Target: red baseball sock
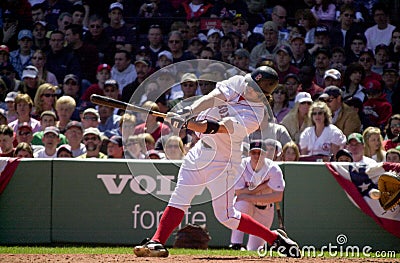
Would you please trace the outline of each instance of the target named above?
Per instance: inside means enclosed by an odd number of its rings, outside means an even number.
[[[167,240],[173,231],[181,222],[184,216],[184,211],[174,207],[168,206],[167,206],[163,213],[158,227],[155,234],[154,235],[151,239],[152,240],[165,244]]]
[[[242,213],[238,229],[239,230],[246,233],[257,236],[263,239],[269,243],[270,244],[272,244],[276,239],[278,235],[267,228],[258,222],[253,219],[253,218],[246,214]]]

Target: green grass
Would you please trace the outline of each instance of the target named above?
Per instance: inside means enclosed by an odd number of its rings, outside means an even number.
[[[52,247],[44,246],[0,246],[0,254],[132,254],[132,247],[116,246],[111,247],[101,246],[56,246]],[[242,251],[223,249],[209,249],[205,250],[187,249],[173,249],[169,249],[171,255],[182,255],[205,256],[228,256],[235,257],[246,256],[250,256],[259,257],[255,251]],[[335,257],[326,252],[322,255],[327,258]],[[396,258],[400,258],[400,253],[396,253]],[[318,256],[320,254],[317,252]],[[277,255],[274,253],[275,257]]]

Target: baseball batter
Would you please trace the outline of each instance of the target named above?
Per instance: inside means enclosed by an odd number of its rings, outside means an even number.
[[[263,66],[258,68],[252,73],[245,76],[235,76],[217,83],[216,88],[210,93],[200,98],[190,106],[183,108],[176,113],[170,112],[165,120],[171,123],[171,127],[180,128],[185,122],[188,128],[198,133],[200,139],[196,144],[187,154],[179,171],[177,185],[163,214],[156,232],[151,239],[145,239],[142,244],[134,248],[135,255],[142,257],[167,257],[169,253],[164,245],[173,231],[181,222],[193,198],[207,187],[212,197],[212,204],[215,216],[222,224],[231,229],[236,229],[259,237],[289,256],[300,257],[298,245],[293,241],[277,232],[270,230],[246,214],[239,212],[233,205],[235,181],[241,173],[241,144],[244,138],[257,129],[262,119],[266,100],[265,95],[271,95],[278,82],[278,77],[276,71],[269,67]],[[194,120],[192,116],[198,116]]]
[[[242,162],[243,174],[237,182],[235,186],[236,199],[234,205],[237,210],[250,216],[254,219],[268,228],[270,228],[272,224],[274,216],[274,203],[282,200],[283,196],[283,192],[285,185],[282,172],[278,165],[266,157],[266,145],[264,141],[260,140],[250,142],[249,157],[243,158]],[[238,230],[232,230],[231,239],[231,249],[241,249],[243,241],[244,233]],[[253,235],[249,235],[246,250],[256,250],[264,244],[265,240]],[[252,186],[256,188],[250,191],[248,187],[255,183],[258,184]]]

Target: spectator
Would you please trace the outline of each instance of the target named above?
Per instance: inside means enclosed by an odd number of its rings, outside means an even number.
[[[160,69],[172,64],[173,62],[173,57],[172,53],[166,50],[162,51],[158,54],[158,60],[156,62],[156,68],[159,69]]]
[[[389,56],[391,59],[392,60],[398,62],[400,61],[400,27],[398,26],[392,31],[392,35],[391,42],[388,47],[389,51]],[[379,46],[378,44],[377,48]]]
[[[24,29],[18,32],[18,44],[19,48],[18,49],[11,52],[10,53],[10,61],[14,68],[17,72],[19,76],[22,76],[22,73],[23,69],[31,63],[30,61],[32,56],[34,52],[32,49],[33,41],[33,36],[31,31],[26,29]]]
[[[7,106],[6,107],[5,99],[8,93],[8,88],[4,80],[6,79],[0,76],[0,108],[4,110]]]
[[[315,67],[306,65],[299,69],[300,70],[298,75],[301,85],[299,90],[310,94],[312,98],[314,98],[318,95],[323,92],[323,88],[314,82],[314,79],[316,75]]]
[[[236,14],[232,21],[232,27],[233,32],[237,32],[239,35],[239,41],[243,48],[247,50],[252,50],[257,44],[262,42],[263,40],[263,36],[262,34],[254,33],[250,32],[249,27],[250,27],[249,22],[247,18],[241,14]]]
[[[23,142],[25,142],[29,144],[33,147],[31,143],[31,142],[33,138],[33,134],[32,127],[27,122],[23,122],[18,124],[17,131],[15,132],[16,136],[17,144]]]
[[[17,34],[19,27],[18,23],[19,23],[18,19],[15,13],[9,10],[3,10],[2,18],[3,22],[2,30],[0,30],[0,43],[1,43],[7,46],[10,50],[14,50],[18,48],[18,34]]]
[[[359,133],[351,133],[347,138],[347,144],[346,149],[352,154],[354,162],[356,162],[368,165],[371,164],[376,164],[376,161],[364,155],[364,143],[363,136]]]
[[[85,130],[91,127],[92,128],[98,128],[99,126],[100,120],[100,116],[97,110],[93,108],[88,108],[84,110],[81,116],[82,123],[83,127]]]
[[[330,64],[331,54],[329,50],[325,48],[320,48],[314,52],[315,60],[315,75],[314,80],[317,85],[324,88],[324,80],[325,72],[330,69]]]
[[[286,162],[291,161],[299,161],[300,156],[300,152],[298,147],[296,143],[292,141],[290,141],[283,146],[282,153],[282,161]]]
[[[67,124],[67,125],[65,129],[65,136],[68,140],[68,144],[71,148],[73,158],[82,155],[86,152],[86,148],[85,144],[82,143],[84,130],[82,124],[82,123],[76,121],[72,121]]]
[[[364,155],[371,158],[376,161],[379,162],[385,162],[386,160],[386,151],[384,151],[382,144],[383,140],[380,129],[376,127],[369,127],[364,130],[363,135],[363,141],[365,142],[364,147]]]
[[[372,11],[373,17],[376,24],[374,26],[367,28],[365,32],[365,36],[367,40],[367,45],[368,49],[375,50],[376,45],[382,44],[389,45],[391,41],[392,32],[396,27],[388,23],[389,15],[388,17],[389,11],[383,3],[378,3],[373,5]]]
[[[309,117],[312,122],[312,126],[307,128],[301,133],[299,143],[300,150],[302,155],[322,155],[328,157],[324,161],[329,161],[332,155],[335,156],[338,150],[344,147],[346,143],[346,138],[342,131],[331,123],[331,112],[328,106],[323,102],[315,102],[311,107],[309,111]]]
[[[159,151],[155,150],[150,150],[146,152],[146,159],[155,159],[159,160],[161,159],[165,159],[165,157],[164,153],[160,153]]]
[[[326,102],[331,111],[332,115],[332,123],[336,126],[347,136],[352,133],[360,131],[361,127],[361,122],[357,114],[355,114],[355,111],[345,104],[344,104],[342,96],[342,91],[338,87],[334,86],[330,86],[324,89],[324,93],[319,98],[325,102]]]
[[[85,33],[88,29],[87,26],[88,12],[86,11],[84,6],[80,3],[74,3],[73,7],[71,11],[72,19],[72,24],[82,26]]]
[[[47,32],[47,26],[46,22],[42,21],[38,21],[33,24],[32,34],[33,36],[33,42],[32,49],[35,50],[44,50],[49,47],[48,46],[49,42],[47,36],[46,38]]]
[[[9,48],[5,45],[0,45],[0,66],[5,66],[9,64],[10,64],[10,53]]]
[[[0,109],[0,125],[3,124],[8,125],[7,119],[7,115],[5,110],[1,108]]]
[[[14,137],[14,132],[12,128],[5,124],[1,124],[0,127],[0,151],[1,149],[0,157],[13,157],[14,155],[14,147],[13,143]]]
[[[15,102],[14,104],[15,99],[18,94],[18,93],[14,91],[10,91],[12,92],[7,93],[5,100],[6,105],[7,109],[6,115],[7,119],[7,123],[10,123],[18,118],[18,115],[16,111]]]
[[[110,79],[111,73],[111,67],[107,64],[101,64],[97,66],[96,75],[97,83],[94,83],[87,88],[80,99],[86,102],[86,103],[90,103],[90,98],[92,94],[104,95],[105,83],[106,81]],[[118,91],[118,87],[117,86],[117,91]],[[118,85],[116,82],[114,83]],[[117,93],[118,96],[118,92]]]
[[[3,81],[6,81],[8,88],[8,90],[13,91],[17,91],[21,81],[18,78],[17,80],[18,75],[13,67],[10,63],[7,63],[7,64],[0,67],[0,73],[3,77],[2,76]]]
[[[210,28],[212,29],[209,29],[206,36],[207,36],[207,43],[208,41],[207,47],[211,48],[214,54],[213,57],[219,52],[221,36],[222,38],[223,34],[220,30],[215,28]]]
[[[177,136],[173,135],[175,136],[170,136],[166,141],[164,146],[164,150],[166,158],[166,159],[171,160],[182,160],[184,157],[186,153],[181,137]]]
[[[46,18],[46,22],[49,23],[49,26],[51,30],[55,29],[58,25],[57,21],[62,13],[72,10],[72,3],[66,0],[59,0],[55,2],[51,0],[45,0],[43,3],[45,11],[46,10],[47,10],[45,18]],[[71,23],[71,20],[69,20],[69,23]]]
[[[40,116],[40,118],[41,130],[33,134],[33,138],[31,142],[32,145],[45,145],[43,144],[43,140],[44,132],[45,128],[56,125],[57,118],[54,112],[52,111],[43,111]],[[59,134],[60,141],[59,145],[68,143],[66,138],[63,134]]]
[[[83,41],[88,44],[93,45],[97,48],[99,61],[100,63],[111,64],[114,60],[113,56],[115,49],[113,46],[112,41],[107,35],[104,30],[104,24],[103,19],[99,14],[93,13],[89,18],[88,22],[89,28],[88,32],[85,33],[83,37]]]
[[[172,9],[171,1],[159,0],[153,0],[149,1],[141,1],[146,3],[140,6],[139,11],[139,16],[142,17],[149,18],[166,17],[170,17],[173,15],[174,9]]]
[[[195,59],[196,57],[188,51],[184,51],[184,42],[183,35],[178,31],[171,31],[168,35],[168,43],[169,51],[172,53],[173,57],[173,61],[174,63],[186,60]]]
[[[71,149],[71,146],[67,144],[64,144],[57,148],[56,158],[72,158],[74,157]]]
[[[346,53],[343,47],[335,47],[333,48],[332,49],[332,57],[330,63],[330,67],[339,70],[340,72],[344,72],[347,66],[345,65],[346,61]]]
[[[313,61],[312,57],[308,51],[306,45],[304,36],[299,33],[297,33],[291,37],[289,41],[292,52],[291,65],[292,65],[299,69],[303,66],[307,65],[310,66],[312,65]]]
[[[19,142],[14,151],[14,157],[21,158],[34,158],[33,154],[33,150],[30,144],[25,142],[21,142],[20,144]]]
[[[105,139],[107,143],[107,154],[108,158],[125,158],[124,154],[123,147],[122,137],[117,135],[115,135],[110,138],[111,139]]]
[[[308,114],[310,108],[313,101],[310,94],[306,92],[299,92],[296,96],[295,102],[295,106],[291,110],[284,118],[281,123],[288,131],[292,139],[295,143],[299,143],[300,135],[305,129],[305,128],[310,126],[311,124],[310,116]]]
[[[156,149],[155,148],[155,140],[153,136],[149,133],[144,132],[146,133],[141,133],[138,135],[143,145],[144,145],[143,148],[144,153],[148,152],[148,151]],[[163,154],[162,158],[166,157]]]
[[[80,66],[81,72],[81,79],[85,89],[92,83],[96,82],[96,75],[95,75],[98,64],[99,66],[99,61],[98,50],[95,46],[83,41],[83,29],[81,25],[72,24],[66,27],[65,38],[67,43],[69,47],[73,52],[74,55],[78,58]]]
[[[161,27],[157,24],[154,24],[149,27],[147,35],[148,44],[144,46],[148,51],[150,54],[151,65],[154,67],[156,66],[157,62],[160,58],[160,54],[168,49],[168,46],[164,43],[163,38],[163,32]],[[161,68],[163,66],[159,65],[157,65]]]
[[[129,53],[133,53],[133,44],[135,41],[136,32],[129,27],[127,25],[124,21],[123,14],[123,9],[124,9],[122,4],[118,2],[115,2],[110,5],[109,10],[108,16],[110,20],[109,26],[107,26],[104,30],[108,38],[112,39],[114,47],[120,46],[118,49],[127,51]]]
[[[24,94],[28,94],[32,100],[34,99],[38,88],[40,85],[45,83],[44,80],[38,78],[38,72],[37,68],[31,65],[29,65],[24,68],[22,76],[22,80],[18,86],[18,90],[19,92]]]
[[[64,77],[63,85],[62,88],[64,97],[65,96],[69,96],[75,100],[76,108],[73,113],[71,117],[71,119],[75,120],[79,120],[79,110],[80,108],[85,106],[80,99],[81,90],[81,86],[79,81],[79,77],[73,74],[69,74]]]
[[[261,43],[257,45],[251,50],[250,57],[250,65],[254,67],[256,66],[256,64],[260,62],[260,58],[264,57],[269,58],[273,57],[273,53],[274,55],[278,49],[282,44],[279,42],[278,37],[278,27],[275,22],[270,21],[268,21],[264,23],[263,27],[264,41]]]
[[[79,60],[73,53],[63,46],[64,45],[65,35],[63,32],[56,30],[51,32],[50,37],[49,45],[50,49],[47,54],[47,69],[53,73],[54,73],[57,79],[58,83],[63,83],[64,77],[68,74],[75,74],[79,79],[81,70]]]
[[[217,81],[214,81],[214,75],[210,73],[205,73],[199,76],[198,84],[202,95],[206,95],[210,93],[211,91],[215,89]]]
[[[310,48],[314,46],[315,40],[315,32],[317,25],[317,21],[310,9],[300,9],[296,12],[295,16],[298,25],[303,27],[306,31],[305,38],[305,43],[307,48]]]
[[[102,143],[100,131],[96,128],[91,127],[86,129],[85,130],[83,134],[83,142],[86,148],[86,153],[83,154],[77,157],[78,158],[84,159],[89,158],[94,158],[107,159],[107,155],[103,154],[100,150]]]
[[[365,84],[372,80],[375,80],[379,82],[382,81],[382,77],[380,74],[376,73],[371,70],[373,65],[375,61],[375,57],[372,51],[370,50],[365,50],[360,53],[359,62],[364,68],[365,74],[362,85],[365,86]]]
[[[324,79],[324,87],[333,86],[341,87],[341,74],[339,70],[332,68],[326,71],[325,70]]]
[[[64,33],[65,35],[66,27],[69,26],[72,22],[72,17],[71,13],[67,12],[64,12],[60,14],[57,20],[57,26],[56,30],[58,30]]]
[[[172,109],[176,106],[181,103],[183,103],[187,104],[189,102],[184,100],[192,99],[196,96],[196,92],[198,88],[198,80],[196,76],[192,73],[187,73],[182,76],[180,83],[181,88],[183,93],[183,96],[173,100],[168,103],[168,108]],[[194,101],[190,100],[190,103]]]
[[[67,125],[70,121],[72,115],[75,110],[76,106],[76,102],[75,101],[72,97],[65,95],[64,95],[57,100],[56,105],[55,107],[58,118],[58,122],[56,123],[56,127],[58,127],[62,134],[65,130]]]
[[[325,24],[331,26],[332,26],[334,21],[335,21],[336,15],[336,7],[332,2],[331,0],[316,0],[314,5],[311,9],[311,11],[314,15],[319,23]]]
[[[343,95],[343,100],[354,97],[358,98],[363,102],[365,102],[367,98],[366,97],[364,91],[363,93],[364,88],[362,84],[364,80],[365,76],[365,72],[364,68],[361,64],[357,63],[353,63],[349,65],[348,66],[344,74],[343,81],[343,92],[342,97]]]
[[[33,54],[31,60],[32,65],[35,66],[38,71],[38,78],[43,80],[47,83],[51,84],[54,86],[58,86],[58,82],[56,77],[52,72],[48,71],[45,65],[46,65],[46,55],[42,50],[38,49]]]
[[[282,150],[282,146],[280,142],[274,139],[269,138],[264,141],[264,142],[266,146],[266,158],[267,158],[274,161],[281,161]]]
[[[395,114],[390,117],[388,121],[385,129],[386,137],[382,144],[383,144],[384,150],[388,151],[388,150],[392,148],[396,148],[399,145],[400,141],[398,140],[400,133],[400,114]]]
[[[151,66],[149,61],[142,59],[134,61],[134,64],[137,75],[137,77],[130,83],[126,85],[123,89],[121,99],[126,102],[130,102],[134,104],[138,104],[139,103],[142,96],[144,94],[143,89],[138,89],[140,85],[147,77],[150,72],[150,66]]]
[[[154,143],[158,139],[163,135],[169,134],[171,131],[169,127],[165,124],[161,122],[158,121],[157,117],[156,117],[152,115],[148,115],[145,117],[147,117],[144,123],[140,124],[135,127],[134,134],[148,133],[153,137]],[[153,111],[159,111],[159,107],[156,103],[151,101],[147,101],[141,106],[144,108],[150,109]],[[153,147],[154,149],[154,144]]]
[[[374,54],[375,54],[375,64],[371,67],[372,72],[376,73],[382,76],[383,75],[383,71],[384,65],[388,62],[389,58],[393,57],[395,57],[390,55],[389,47],[387,45],[381,44],[377,46],[376,46]],[[398,31],[400,37],[400,30],[399,32]]]
[[[356,33],[351,37],[349,45],[345,47],[346,55],[346,62],[345,64],[347,65],[354,62],[358,62],[360,55],[361,51],[365,50],[366,48],[367,40],[364,35],[365,34],[360,33]]]
[[[279,78],[279,82],[281,85],[284,81],[285,76],[288,74],[297,74],[299,73],[299,69],[292,65],[290,63],[293,55],[290,47],[288,46],[283,45],[279,47],[278,48],[275,54],[275,70],[277,71]]]
[[[106,106],[100,105],[98,107],[98,113],[100,118],[100,122],[97,128],[103,133],[109,132],[112,130],[118,129],[121,117],[122,116],[114,114],[114,108]]]
[[[331,41],[330,36],[329,29],[327,26],[323,25],[318,25],[315,30],[314,37],[314,45],[308,50],[311,55],[315,57],[316,56],[315,52],[321,49],[326,50],[327,50],[330,55],[331,45]]]
[[[276,119],[277,123],[280,123],[290,110],[289,105],[289,97],[288,92],[285,86],[280,84],[277,87],[273,92],[272,95],[272,101],[270,102],[271,108],[273,112]]]
[[[144,144],[142,145],[141,141],[138,135],[132,135],[128,136],[125,146],[125,150],[124,152],[125,158],[130,159],[145,159],[146,156],[143,153]]]
[[[287,13],[286,8],[280,5],[275,5],[272,9],[271,20],[277,24],[278,25],[279,33],[279,41],[288,41],[289,39],[289,31],[287,28]]]
[[[297,74],[289,74],[285,76],[284,81],[284,85],[288,92],[288,98],[289,108],[293,108],[295,103],[295,98],[300,88],[300,80]]]
[[[391,61],[384,64],[383,71],[382,79],[383,81],[383,93],[386,94],[386,99],[392,104],[394,113],[400,113],[399,108],[396,103],[392,103],[398,98],[399,82],[399,76],[398,67],[396,63]]]
[[[386,160],[387,162],[400,163],[400,151],[396,149],[392,148],[393,149],[389,149],[386,153]]]
[[[364,104],[364,111],[365,115],[370,119],[371,125],[377,127],[383,131],[385,125],[388,121],[392,113],[392,105],[387,101],[385,96],[382,92],[382,88],[381,83],[375,80],[371,80],[365,84],[365,90],[368,98]]]
[[[40,123],[37,119],[31,118],[31,113],[33,106],[33,102],[29,95],[27,94],[18,94],[15,98],[15,109],[17,113],[18,117],[16,120],[8,124],[9,126],[13,128],[14,132],[17,132],[18,128],[18,125],[27,122],[28,124],[31,128],[33,132],[36,132],[40,130]]]
[[[34,98],[34,108],[33,117],[40,118],[42,112],[47,111],[55,111],[55,106],[57,99],[57,93],[56,95],[57,88],[51,84],[47,83],[44,83],[38,87],[38,89]]]
[[[119,99],[119,88],[118,83],[116,80],[112,79],[109,79],[105,81],[104,86],[104,94],[107,98],[108,97],[115,99]]]
[[[336,162],[351,162],[355,161],[353,159],[352,153],[346,149],[340,149],[336,154],[335,158]]]
[[[118,82],[119,90],[119,94],[122,94],[123,88],[128,84],[134,81],[137,77],[137,75],[135,67],[131,62],[131,57],[130,53],[124,50],[119,50],[115,52],[114,59],[114,66],[112,67],[111,74],[111,78],[117,81]]]
[[[43,137],[42,139],[44,146],[44,148],[37,150],[39,151],[34,152],[34,157],[37,158],[53,158],[57,157],[57,146],[60,142],[59,135],[59,130],[57,127],[53,126],[49,126],[44,129]]]
[[[354,98],[347,99],[347,100],[343,102],[347,105],[357,113],[361,122],[361,132],[367,127],[372,126],[370,119],[368,118],[364,112],[364,108],[363,103],[359,98],[354,97]],[[323,96],[321,99],[325,100],[324,99]]]

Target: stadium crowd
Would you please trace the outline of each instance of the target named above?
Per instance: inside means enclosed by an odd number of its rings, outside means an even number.
[[[341,160],[346,159],[363,162],[400,161],[400,98],[399,75],[400,49],[400,27],[392,24],[389,4],[393,1],[340,0],[270,1],[236,0],[149,0],[143,1],[9,0],[0,2],[0,156],[46,158],[65,157],[88,158],[181,159],[198,139],[191,131],[182,128],[177,135],[162,119],[92,104],[90,100],[92,94],[102,95],[165,113],[181,105],[189,104],[199,96],[208,94],[218,82],[237,74],[251,73],[258,66],[267,65],[275,68],[279,77],[279,85],[270,98],[269,118],[251,138],[275,140],[277,154],[274,160],[293,161]],[[243,142],[244,157],[249,149],[249,142]],[[151,81],[145,80],[154,73]]]

